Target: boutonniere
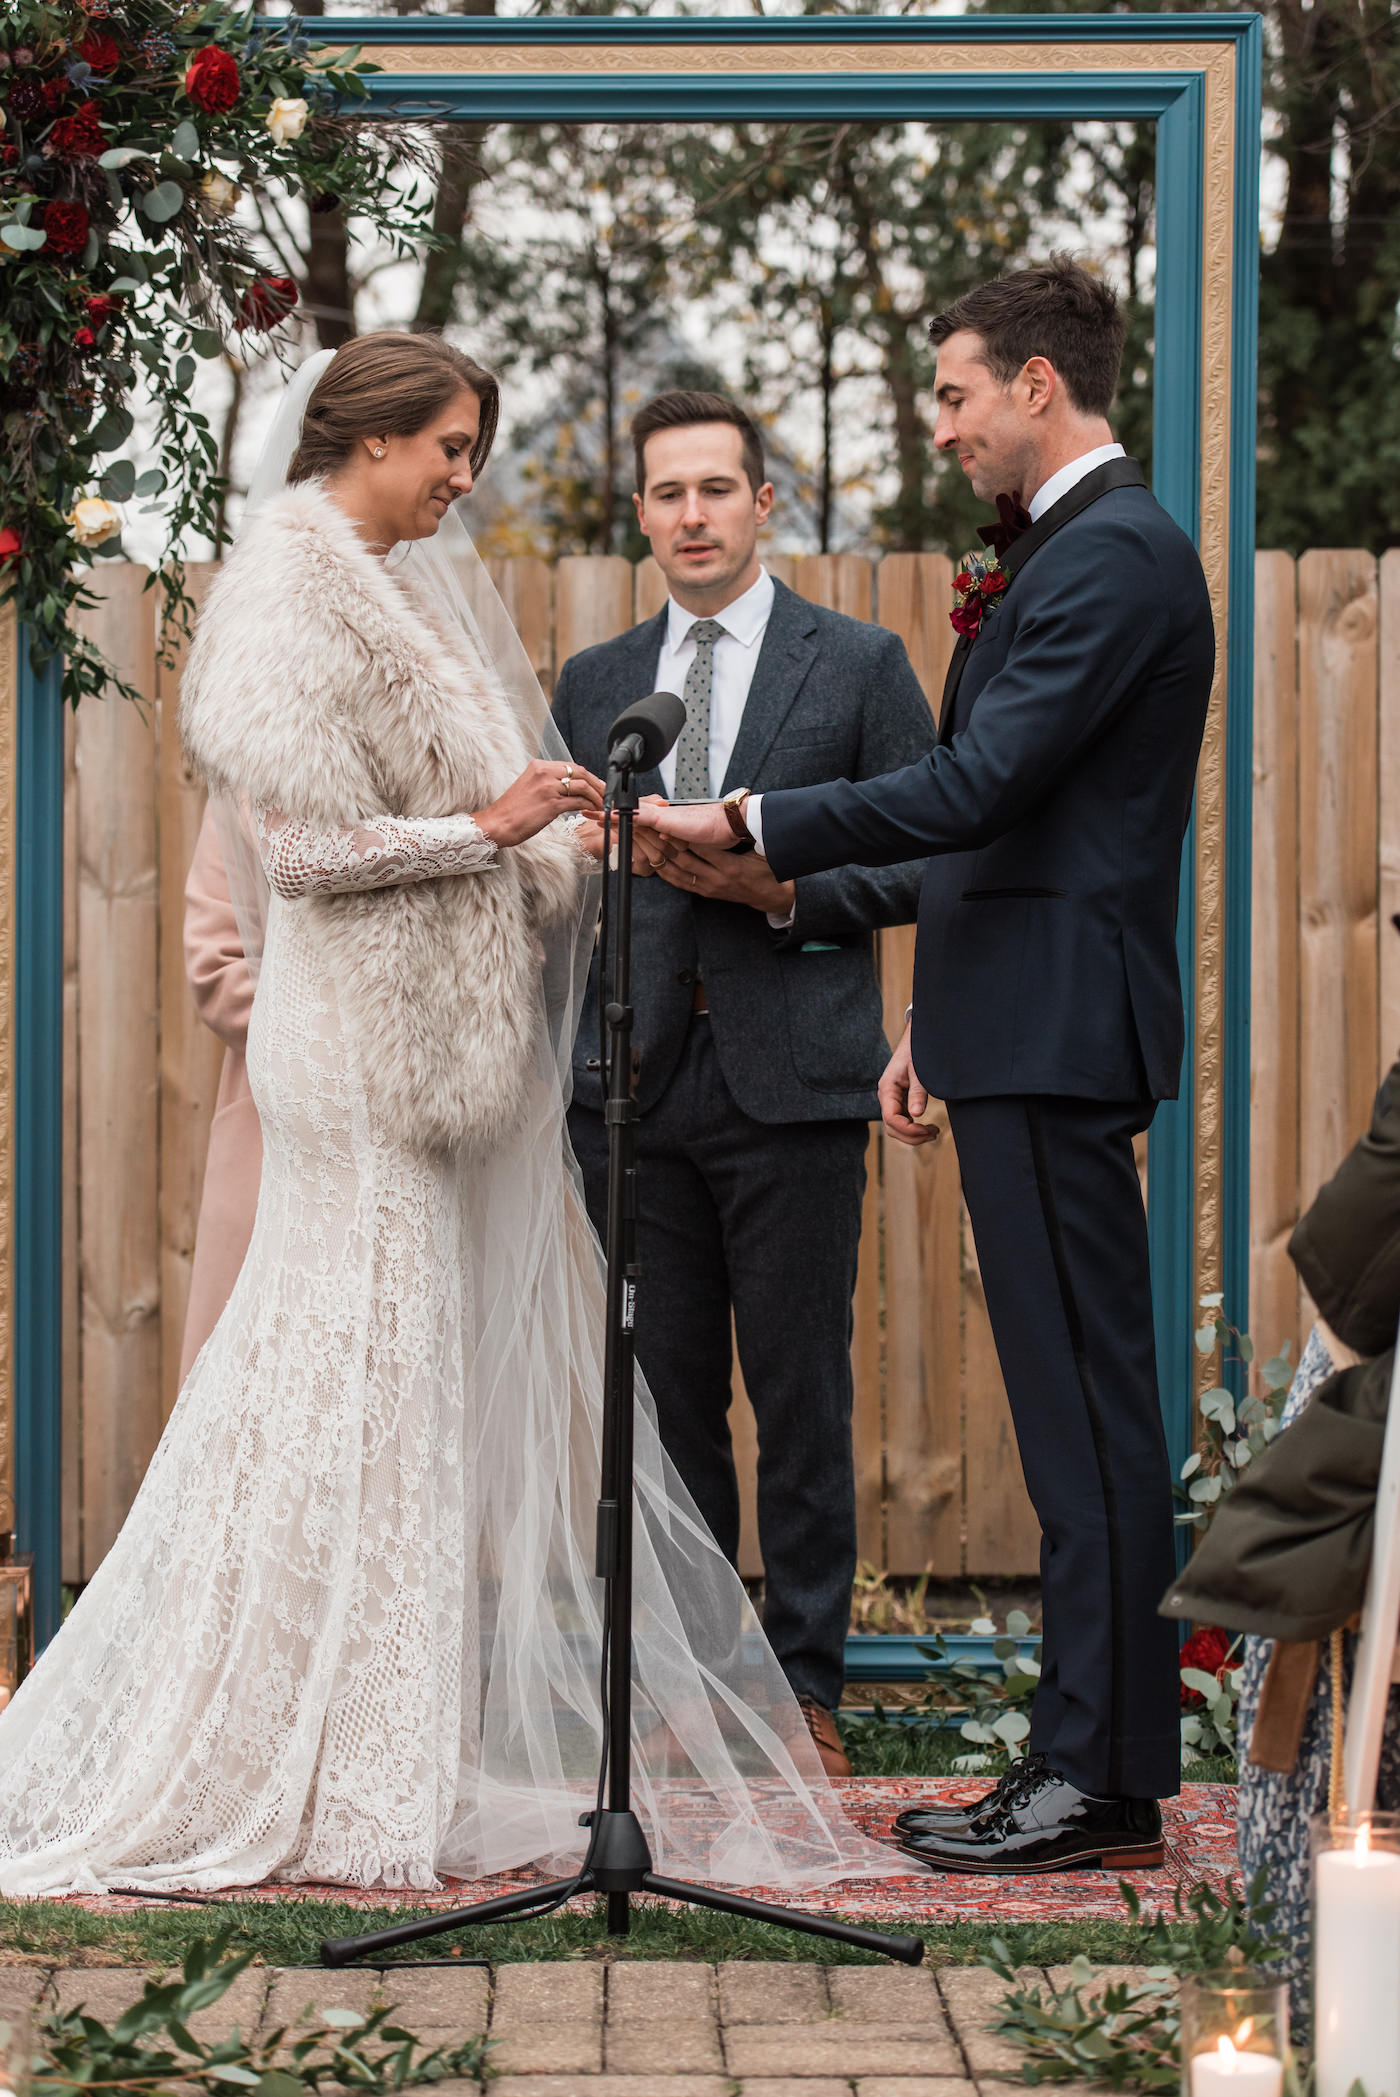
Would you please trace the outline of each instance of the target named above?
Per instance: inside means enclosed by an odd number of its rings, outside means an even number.
[[[988,611],[994,607],[1007,588],[1009,579],[995,554],[968,553],[953,578],[954,605],[949,617],[956,632],[962,637],[975,638]]]

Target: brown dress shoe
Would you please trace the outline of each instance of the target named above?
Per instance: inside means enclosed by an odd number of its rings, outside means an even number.
[[[811,1697],[799,1696],[797,1701],[825,1772],[830,1779],[846,1779],[852,1776],[851,1766],[844,1750],[836,1723],[835,1714]]]

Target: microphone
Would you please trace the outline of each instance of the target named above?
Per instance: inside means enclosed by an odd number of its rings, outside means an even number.
[[[657,691],[633,703],[617,716],[608,733],[608,765],[610,770],[647,770],[655,767],[674,745],[685,723],[686,711],[683,701],[674,693]]]

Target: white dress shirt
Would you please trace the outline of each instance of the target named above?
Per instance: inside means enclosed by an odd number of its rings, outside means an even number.
[[[715,614],[697,614],[683,609],[673,598],[668,601],[666,630],[657,664],[654,689],[684,695],[685,681],[695,657],[697,645],[690,631],[702,617],[712,617],[724,630],[714,647],[710,719],[709,769],[712,793],[718,796],[733,753],[775,594],[774,584],[766,570],[760,570],[759,579],[741,596]],[[674,794],[676,755],[674,746],[659,766],[667,798]]]
[[[1127,456],[1123,446],[1117,442],[1095,448],[1067,464],[1050,477],[1028,502],[1027,509],[1032,522],[1036,522],[1051,507],[1094,469],[1110,460]],[[763,855],[762,796],[754,796],[745,804],[744,818],[759,854]]]
[[[1093,470],[1108,461],[1126,456],[1124,447],[1117,443],[1110,443],[1087,452],[1058,470],[1036,492],[1026,506],[1033,523]]]

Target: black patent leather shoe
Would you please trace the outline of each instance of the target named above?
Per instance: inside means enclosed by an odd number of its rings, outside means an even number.
[[[982,1874],[1023,1875],[1074,1869],[1136,1870],[1160,1865],[1164,1857],[1160,1809],[1157,1800],[1086,1795],[1047,1764],[1038,1777],[973,1823],[924,1835],[901,1835],[899,1848],[933,1870]]]
[[[944,1830],[966,1826],[980,1820],[1037,1781],[1047,1762],[1043,1753],[1035,1753],[1010,1766],[993,1789],[975,1801],[961,1804],[930,1805],[906,1809],[894,1818],[893,1827],[897,1835],[931,1835]]]

